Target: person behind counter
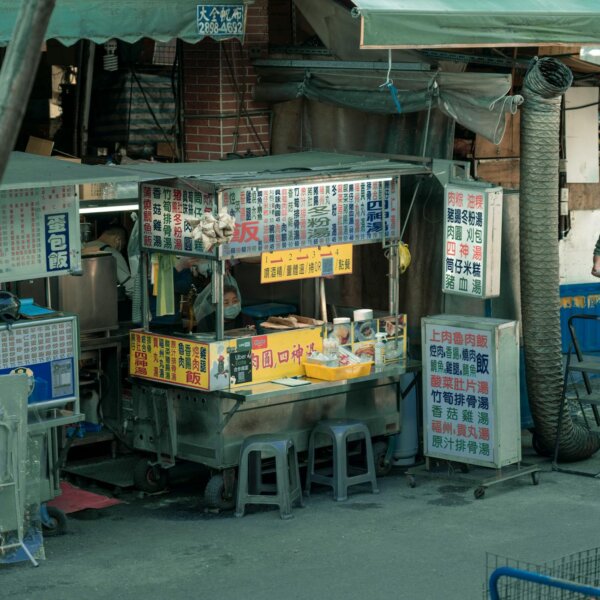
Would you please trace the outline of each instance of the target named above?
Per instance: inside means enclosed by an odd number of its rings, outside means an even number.
[[[225,276],[223,291],[223,304],[225,329],[227,330],[240,328],[244,325],[241,313],[242,304],[240,291],[236,281],[228,272]],[[194,313],[196,321],[198,324],[198,330],[204,332],[214,332],[216,328],[215,306],[212,303],[211,286],[210,282],[198,296],[194,304]]]
[[[114,258],[116,262],[117,276],[117,283],[123,290],[128,298],[132,298],[134,285],[128,264],[122,254],[123,249],[127,247],[127,235],[125,230],[120,227],[114,226],[107,229],[100,235],[98,239],[85,244],[83,251],[84,254],[100,251],[109,252]]]

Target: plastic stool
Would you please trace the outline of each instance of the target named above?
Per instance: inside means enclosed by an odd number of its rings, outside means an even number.
[[[374,460],[370,433],[368,428],[362,421],[347,419],[321,420],[310,433],[308,453],[308,463],[306,481],[306,493],[310,495],[311,483],[319,483],[331,486],[333,490],[333,496],[336,501],[347,501],[347,491],[349,486],[363,483],[370,482],[374,494],[378,493]],[[348,475],[347,439],[353,435],[357,435],[365,439],[367,472],[356,475]],[[331,440],[333,447],[333,472],[331,477],[315,471],[315,439],[317,435],[327,436]]]
[[[244,441],[241,448],[239,466],[239,479],[237,492],[236,517],[244,516],[246,504],[274,504],[279,505],[281,519],[292,519],[292,505],[296,501],[303,507],[302,495],[297,454],[293,441],[289,438],[276,435],[262,434],[248,437]],[[265,485],[262,480],[262,454],[275,455],[276,485]],[[263,492],[275,492],[269,494]]]

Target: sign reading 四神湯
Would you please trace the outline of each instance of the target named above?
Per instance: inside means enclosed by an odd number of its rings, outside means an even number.
[[[500,259],[502,220],[502,188],[485,189],[480,186],[456,185],[450,184],[445,187],[444,248],[442,291],[448,293],[484,298],[499,296],[500,290]]]

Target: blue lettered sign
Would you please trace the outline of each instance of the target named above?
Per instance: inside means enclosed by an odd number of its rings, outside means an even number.
[[[245,26],[245,6],[237,4],[209,5],[197,5],[197,25],[199,34],[205,36],[209,36],[216,39],[243,35]]]
[[[44,218],[46,249],[46,267],[48,272],[57,271],[62,271],[70,268],[69,225],[68,213],[60,213],[45,215]]]

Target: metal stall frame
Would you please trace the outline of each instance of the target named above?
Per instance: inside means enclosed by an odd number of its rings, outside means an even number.
[[[174,384],[148,381],[134,377],[135,448],[155,455],[151,461],[143,459],[147,468],[137,469],[136,484],[147,491],[156,491],[166,484],[165,470],[181,459],[203,464],[215,472],[207,486],[205,494],[206,500],[220,508],[231,505],[239,450],[244,437],[255,432],[260,422],[265,430],[290,432],[300,452],[306,450],[308,437],[313,425],[321,418],[351,416],[367,421],[373,437],[383,439],[400,431],[401,401],[415,384],[421,365],[417,361],[401,361],[356,379],[328,382],[314,380],[300,388],[289,388],[273,383],[255,383],[247,386],[212,392],[185,389]],[[400,241],[400,182],[403,175],[430,175],[429,167],[380,159],[376,160],[323,153],[302,153],[317,155],[313,160],[321,161],[321,168],[268,170],[266,161],[276,157],[235,161],[241,172],[213,173],[205,164],[161,166],[163,176],[147,177],[140,185],[140,204],[143,197],[143,185],[186,187],[213,196],[213,212],[224,206],[223,193],[229,189],[260,189],[362,181],[393,180],[397,191],[397,231],[386,232],[386,206],[382,201],[382,234],[375,240],[323,242],[329,243],[381,243],[389,262],[389,314],[397,317],[399,292],[398,267],[398,245]],[[234,256],[221,246],[212,254],[148,247],[139,236],[143,267],[147,273],[150,252],[194,256],[215,261],[213,288],[216,307],[216,342],[224,339],[222,280],[226,260]],[[148,300],[149,289],[147,278],[143,277],[144,331],[149,332]],[[388,443],[377,452],[381,467],[390,468]],[[411,372],[414,379],[405,390],[400,389],[400,376]],[[235,254],[235,258],[258,257],[263,252]],[[257,160],[266,166],[252,175],[250,165],[255,166]],[[195,336],[173,334],[169,336],[189,341]],[[350,168],[341,164],[340,157],[355,162]],[[336,167],[322,167],[333,158]],[[294,157],[287,154],[288,162],[293,166]],[[376,399],[381,397],[382,415]]]
[[[20,320],[10,326],[15,329],[22,327],[73,320],[73,333],[74,363],[73,367],[74,387],[73,394],[66,398],[29,403],[27,408],[28,416],[27,435],[37,442],[33,445],[40,450],[41,467],[39,501],[43,503],[61,494],[59,476],[61,461],[58,431],[61,427],[78,423],[85,419],[80,410],[78,383],[78,361],[80,336],[78,319],[64,311],[43,318],[30,321]],[[91,166],[28,153],[12,152],[0,186],[0,210],[6,198],[10,203],[22,190],[39,190],[62,187],[71,189],[74,205],[70,204],[68,210],[80,211],[79,185],[94,183],[101,184],[138,183],[139,177],[130,172],[121,172],[105,166]],[[35,275],[29,272],[24,276],[21,272],[3,271],[0,283],[0,288],[6,283],[41,277],[46,277],[46,299],[50,307],[50,277],[68,274],[79,275],[80,271],[77,262],[68,269],[54,273],[48,272],[44,275],[39,265]],[[47,513],[42,503],[42,521]],[[71,241],[80,237],[77,231]],[[4,324],[0,329],[5,330]]]

